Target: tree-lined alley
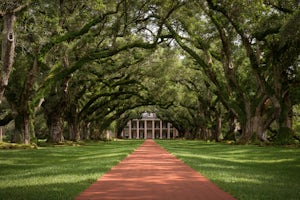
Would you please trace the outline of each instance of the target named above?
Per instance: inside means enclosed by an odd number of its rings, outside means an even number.
[[[299,73],[300,7],[298,2],[293,0],[241,1],[235,0],[231,1],[211,0],[201,1],[169,0],[165,1],[101,0],[94,1],[38,0],[4,0],[0,5],[0,11],[2,32],[0,101],[3,131],[9,141],[28,144],[35,138],[47,138],[49,142],[59,143],[65,140],[101,139],[101,131],[108,129],[121,130],[127,120],[138,115],[146,109],[156,112],[160,118],[171,121],[183,137],[219,140],[223,138],[245,143],[255,140],[265,142],[274,141],[282,144],[289,143],[294,139],[299,139],[299,122],[293,123],[295,113],[299,112]],[[10,121],[14,122],[14,127],[11,127]]]

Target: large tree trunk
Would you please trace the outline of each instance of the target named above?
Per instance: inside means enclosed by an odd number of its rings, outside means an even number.
[[[71,104],[68,109],[68,112],[66,112],[65,117],[68,123],[69,135],[69,139],[73,141],[79,141],[80,139],[80,126],[78,116],[76,105]]]
[[[280,82],[281,80],[282,82],[279,72],[275,71],[274,74],[274,78],[275,76],[277,81],[274,85],[276,95],[272,95],[270,98],[271,101],[274,109],[274,113],[275,119],[278,125],[277,136],[277,143],[283,144],[287,144],[289,143],[293,133],[292,128],[292,103],[290,98],[288,88],[285,93],[283,92],[282,85]]]
[[[53,143],[60,143],[64,141],[63,134],[64,123],[63,118],[63,114],[65,106],[65,103],[59,93],[55,93],[57,94],[52,94],[47,97],[42,105],[44,109],[45,115],[47,122],[47,126],[49,131],[49,135],[48,142]]]
[[[15,123],[16,132],[15,133],[14,140],[15,142],[19,142],[25,144],[29,144],[31,138],[34,134],[34,128],[30,126],[32,126],[32,118],[34,113],[31,112],[30,103],[31,98],[34,91],[33,90],[34,85],[39,69],[36,60],[36,58],[33,62],[32,67],[28,73],[29,74],[23,75],[26,76],[26,80],[24,83],[24,88],[21,89],[21,93],[19,97],[19,100],[17,104],[12,100],[8,98],[7,99],[10,103],[14,105],[13,107],[18,115],[16,118]]]
[[[25,114],[23,120],[24,118],[24,133],[22,133],[24,138],[22,141],[23,144],[30,144],[30,139],[31,135],[30,128],[30,114]]]
[[[0,104],[2,101],[5,89],[8,83],[10,72],[11,72],[14,60],[15,44],[14,30],[15,16],[13,12],[7,12],[3,17],[3,21],[2,42],[2,53],[1,57],[2,65],[0,77]]]
[[[70,140],[75,141],[79,141],[80,139],[80,131],[78,123],[75,121],[68,121],[69,137]]]
[[[64,125],[64,121],[63,117],[65,112],[68,101],[68,87],[71,76],[68,76],[63,79],[58,87],[57,86],[53,86],[52,90],[53,90],[47,98],[45,98],[45,102],[43,104],[47,120],[47,124],[50,132],[49,137],[49,142],[56,143],[60,143],[64,141],[63,132]],[[68,60],[66,55],[63,60],[64,66],[66,69],[69,65]]]
[[[24,114],[18,114],[18,115],[15,119],[15,133],[13,137],[13,142],[15,142],[25,144],[30,144],[30,114],[26,114],[22,113]]]
[[[201,128],[201,139],[206,140],[212,139],[211,138],[211,134],[212,136],[211,131],[211,130],[206,127],[202,127],[204,128]]]
[[[64,121],[62,116],[63,116],[65,105],[64,99],[61,98],[59,94],[54,94],[56,95],[50,96],[48,97],[42,105],[44,108],[45,113],[47,121],[47,125],[49,130],[49,135],[48,142],[53,143],[60,143],[64,141],[63,133],[64,125]]]
[[[245,103],[245,116],[240,119],[246,119],[244,120],[239,121],[241,122],[242,134],[240,140],[241,143],[244,144],[248,143],[251,139],[255,139],[252,137],[255,135],[257,140],[267,142],[267,140],[265,136],[266,131],[270,124],[273,120],[268,117],[264,109],[264,104],[266,97],[262,98],[259,104],[258,105],[257,104],[255,109],[251,108],[251,106],[255,106],[255,103],[254,105],[250,103]],[[254,112],[251,111],[254,110]]]
[[[252,128],[251,118],[250,120],[248,117],[245,123],[241,123],[242,133],[240,140],[239,138],[240,143],[244,144],[248,143],[253,135]]]
[[[64,125],[63,120],[59,114],[55,113],[53,113],[50,117],[48,114],[47,126],[48,124],[49,132],[50,132],[49,139],[48,141],[52,143],[60,143],[64,142],[63,131],[63,127]]]
[[[222,133],[222,116],[220,115],[218,115],[216,124],[215,129],[214,131],[213,129],[213,139],[218,142],[219,140],[220,142],[220,137]]]
[[[259,115],[255,115],[253,116],[247,116],[247,118],[246,122],[241,124],[242,130],[242,134],[240,140],[241,143],[244,144],[248,143],[255,136],[257,140],[267,142],[267,139],[265,134],[268,126],[265,124],[269,123],[261,116]]]
[[[277,120],[279,127],[278,131],[277,142],[281,143],[282,144],[289,144],[291,139],[293,135],[292,126],[292,105],[289,97],[287,95],[286,97],[282,99],[280,106],[280,112],[278,116]]]
[[[256,139],[260,141],[267,142],[267,139],[265,133],[266,135],[267,126],[266,128],[266,123],[267,123],[265,119],[264,121],[264,118],[258,114],[254,115],[256,116],[253,116],[251,120],[252,124],[252,130],[255,135],[256,133]]]

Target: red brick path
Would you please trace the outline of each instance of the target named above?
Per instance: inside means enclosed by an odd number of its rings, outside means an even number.
[[[158,145],[152,140],[146,140],[139,148],[113,168],[111,171],[104,175],[78,196],[76,200],[98,199],[105,200],[187,200],[233,200],[234,198],[227,193],[223,191],[203,176],[176,158]]]

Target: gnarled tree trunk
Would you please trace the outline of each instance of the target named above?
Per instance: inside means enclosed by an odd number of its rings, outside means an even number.
[[[52,143],[60,143],[64,141],[63,132],[64,124],[63,115],[66,102],[65,101],[64,96],[60,96],[63,95],[58,93],[48,97],[47,98],[43,104],[44,109],[46,118],[47,120],[47,124],[49,131],[49,137],[48,141]]]
[[[2,52],[1,57],[2,65],[0,77],[0,104],[2,101],[5,89],[8,83],[10,72],[11,72],[14,60],[15,45],[14,26],[15,20],[16,18],[13,12],[7,12],[3,17],[3,21],[2,42]]]
[[[281,99],[280,104],[280,111],[277,116],[277,122],[279,126],[277,139],[279,143],[283,144],[287,144],[291,142],[290,141],[293,135],[292,126],[292,104],[290,99],[288,95],[285,96],[285,97]]]
[[[257,140],[267,142],[267,139],[265,135],[267,129],[265,125],[266,122],[265,121],[261,116],[253,115],[255,116],[248,117],[246,122],[247,123],[242,126],[242,132],[241,143],[246,143],[250,141],[255,136]]]
[[[18,114],[16,118],[15,119],[15,133],[12,139],[14,143],[15,142],[25,144],[30,144],[30,114],[28,113],[24,113],[22,114]]]
[[[62,117],[57,113],[55,112],[50,115],[46,116],[48,117],[47,121],[48,129],[49,127],[50,136],[48,141],[52,143],[60,143],[64,141],[63,132],[63,125],[64,125]]]
[[[80,139],[80,132],[79,125],[77,121],[78,120],[73,120],[71,121],[72,120],[68,121],[69,137],[70,140],[75,141],[79,141]]]
[[[257,140],[267,142],[267,139],[265,135],[267,129],[272,122],[273,121],[273,117],[267,115],[267,114],[264,109],[264,103],[266,98],[262,98],[260,102],[255,109],[251,109],[250,104],[246,104],[245,114],[244,121],[241,122],[242,134],[241,139],[240,137],[240,142],[244,144],[248,142],[255,136]],[[254,110],[254,112],[251,111]]]

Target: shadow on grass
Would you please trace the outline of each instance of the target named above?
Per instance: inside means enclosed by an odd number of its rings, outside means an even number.
[[[29,200],[61,200],[74,199],[74,198],[78,192],[77,191],[82,189],[83,188],[84,188],[89,184],[95,180],[90,180],[88,181],[83,181],[75,183],[63,183],[47,184],[43,184],[32,186],[20,186],[8,187],[3,190],[2,188],[1,191],[1,195],[0,199],[13,200],[18,199]],[[68,192],[65,191],[68,190]]]
[[[210,143],[195,141],[156,141],[167,150],[199,172],[214,182],[220,187],[226,191],[232,194],[239,199],[247,199],[251,200],[256,199],[299,199],[300,193],[300,149],[295,149],[280,147],[260,147],[252,145],[241,146],[237,145],[229,145],[214,143]]]
[[[142,143],[142,141],[124,141],[120,142],[110,142],[98,144],[90,144],[83,146],[72,147],[68,146],[64,147],[48,147],[37,150],[22,150],[0,151],[0,199],[6,200],[29,199],[72,199],[85,189],[98,178],[109,170],[124,158]]]

